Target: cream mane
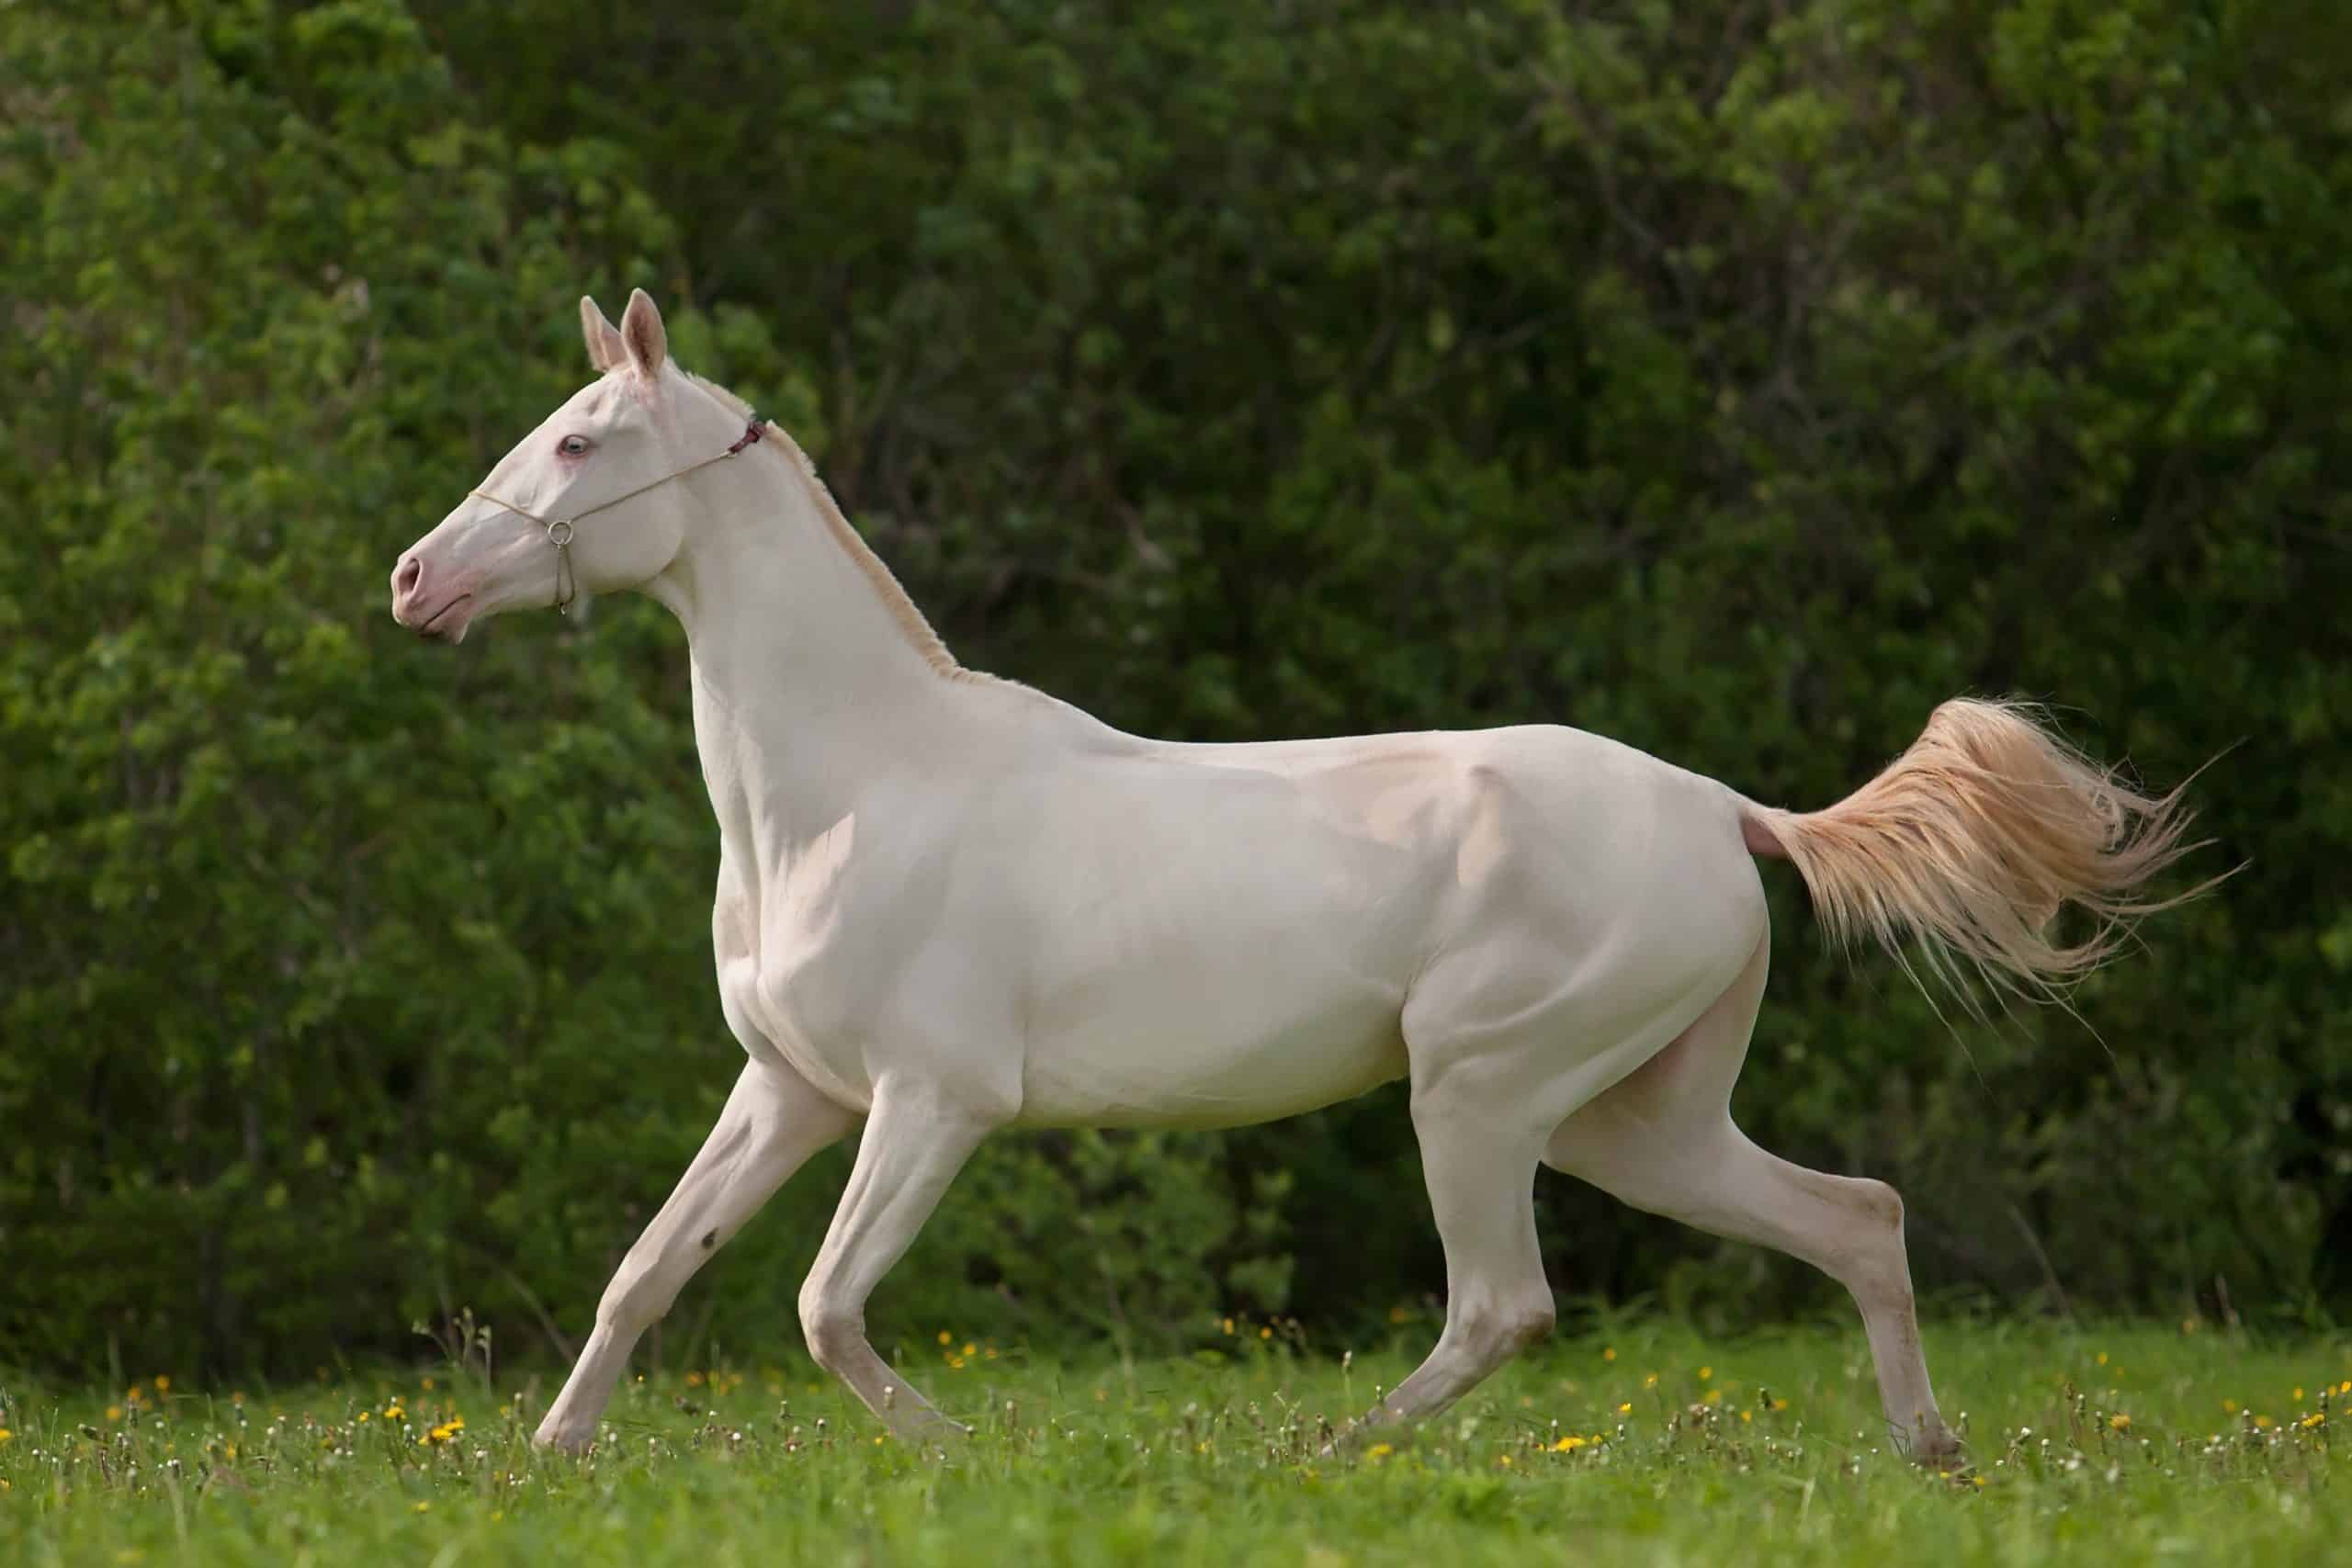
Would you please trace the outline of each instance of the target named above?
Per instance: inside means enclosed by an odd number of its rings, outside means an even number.
[[[772,419],[763,421],[763,438],[775,442],[793,460],[831,536],[867,579],[908,641],[937,673],[952,679],[999,681],[997,677],[961,665],[890,570],[846,519],[809,458],[793,437]],[[702,376],[682,371],[688,379],[747,422],[755,415],[750,404],[736,394]]]

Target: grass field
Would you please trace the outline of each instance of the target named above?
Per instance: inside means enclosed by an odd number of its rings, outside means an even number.
[[[156,1376],[127,1388],[51,1400],[9,1384],[0,1409],[0,1561],[12,1564],[490,1562],[625,1564],[927,1563],[2333,1563],[2352,1561],[2352,1473],[2331,1449],[2331,1410],[2352,1404],[2352,1338],[2257,1339],[2200,1327],[1946,1326],[1928,1333],[1941,1397],[1972,1447],[1968,1466],[1941,1473],[1907,1466],[1883,1441],[1861,1335],[1815,1329],[1729,1342],[1636,1320],[1532,1352],[1423,1432],[1323,1458],[1324,1421],[1361,1408],[1410,1368],[1405,1343],[1341,1359],[1301,1354],[1244,1323],[1191,1359],[1055,1361],[949,1337],[901,1357],[945,1407],[978,1428],[965,1452],[943,1464],[878,1440],[873,1422],[795,1355],[786,1364],[647,1375],[616,1398],[599,1450],[582,1461],[535,1454],[526,1437],[548,1385],[444,1371],[198,1396]]]

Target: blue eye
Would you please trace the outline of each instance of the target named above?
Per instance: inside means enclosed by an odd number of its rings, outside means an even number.
[[[559,443],[558,450],[560,454],[569,457],[584,456],[590,449],[592,444],[583,436],[573,434],[563,437]]]

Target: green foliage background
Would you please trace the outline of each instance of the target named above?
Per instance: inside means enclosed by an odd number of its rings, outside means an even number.
[[[650,605],[502,624],[455,656],[400,635],[385,612],[390,563],[584,372],[571,301],[653,288],[680,357],[781,416],[966,660],[1057,692],[1131,730],[1208,739],[1555,719],[1609,733],[1779,802],[1826,804],[1877,768],[1953,692],[2018,690],[2063,702],[2078,739],[2167,783],[2233,746],[2196,788],[2233,881],[2083,991],[2081,1010],[1952,1032],[1880,962],[1840,963],[1776,873],[1777,976],[1738,1110],[1768,1145],[1902,1188],[1923,1286],[2044,1305],[2326,1313],[2352,1289],[2351,660],[2339,618],[2352,578],[2352,37],[2324,0],[1634,0],[710,5],[218,0],[0,4],[0,1359],[51,1368],[297,1369],[404,1347],[410,1320],[470,1303],[519,1348],[582,1331],[606,1273],[699,1140],[734,1073],[704,935],[716,843],[691,751],[678,633]],[[1399,1093],[1227,1136],[1007,1136],[985,1150],[876,1305],[885,1329],[1169,1338],[1232,1306],[1337,1321],[1442,1288]],[[1555,1286],[1749,1321],[1829,1299],[1796,1265],[1654,1224],[1548,1176],[1540,1192]],[[773,1357],[842,1172],[839,1156],[803,1175],[681,1302],[667,1334]]]

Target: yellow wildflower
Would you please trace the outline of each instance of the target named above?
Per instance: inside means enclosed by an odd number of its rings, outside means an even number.
[[[106,1411],[106,1419],[110,1422],[119,1421],[124,1414],[123,1407],[119,1405],[108,1405]]]
[[[0,1444],[5,1444],[13,1439],[14,1435],[11,1430],[4,1427],[0,1427]]]
[[[1623,1402],[1617,1406],[1617,1413],[1623,1415],[1630,1413],[1633,1407],[1631,1402]]]
[[[1603,1348],[1602,1358],[1604,1361],[1612,1362],[1617,1359],[1617,1353],[1613,1348]]]
[[[952,1344],[952,1335],[947,1331],[944,1329],[938,1332],[936,1338],[939,1345],[944,1347]]]
[[[1394,1452],[1393,1446],[1385,1442],[1380,1442],[1373,1445],[1367,1451],[1367,1459],[1377,1460],[1387,1457]]]
[[[1572,1452],[1587,1446],[1587,1439],[1577,1436],[1562,1436],[1552,1447],[1552,1452]]]
[[[1702,1381],[1707,1381],[1712,1379],[1712,1366],[1702,1366],[1699,1371],[1699,1375]]]
[[[2132,1425],[2132,1417],[2127,1414],[2118,1413],[2110,1416],[2108,1424],[2112,1430],[2119,1432],[2129,1430]]]

